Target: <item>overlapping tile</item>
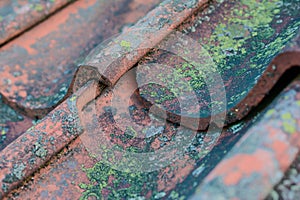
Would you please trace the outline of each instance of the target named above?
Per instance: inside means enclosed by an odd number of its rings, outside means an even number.
[[[209,7],[195,15],[178,28],[194,41],[199,41],[208,54],[215,63],[215,71],[219,72],[224,83],[227,99],[217,100],[210,100],[211,96],[208,92],[204,78],[206,74],[201,72],[205,63],[198,64],[199,66],[188,65],[185,60],[180,60],[172,55],[168,57],[164,51],[159,51],[162,46],[158,45],[157,50],[152,51],[139,69],[143,76],[139,80],[143,80],[150,76],[163,77],[161,81],[166,82],[164,75],[165,71],[160,72],[163,74],[151,73],[155,69],[143,67],[149,63],[154,62],[171,66],[182,73],[179,77],[186,79],[195,92],[202,109],[197,113],[193,103],[186,118],[192,120],[200,118],[200,124],[190,128],[203,130],[207,128],[210,121],[210,113],[213,107],[226,106],[228,111],[225,124],[229,124],[241,119],[259,104],[283,73],[288,69],[276,66],[277,62],[282,62],[279,57],[271,63],[276,56],[282,54],[290,54],[289,67],[299,65],[298,55],[300,46],[287,43],[297,43],[299,39],[299,2],[289,3],[281,3],[281,1],[265,2],[232,2],[222,1],[221,3],[212,1]],[[94,67],[102,77],[102,82],[108,85],[114,85],[121,75],[133,66],[150,48],[172,31],[168,30],[168,26],[175,27],[176,23],[169,22],[166,26],[166,31],[162,28],[159,20],[155,23],[150,20],[155,28],[150,28],[139,23],[132,28],[133,32],[125,33],[119,37],[107,48],[96,49],[85,62],[85,66]],[[176,123],[181,119],[179,106],[176,97],[168,93],[158,86],[149,85],[140,88],[141,94],[145,99],[155,105],[160,104],[170,114],[168,119]],[[269,18],[265,20],[257,20],[264,12]],[[136,52],[122,58],[113,57],[115,55],[125,55],[131,52]],[[154,39],[144,33],[154,33],[158,36]],[[188,54],[194,53],[187,46],[184,50]],[[207,63],[207,68],[211,70],[211,63]],[[293,45],[292,54],[288,48]],[[174,39],[173,46],[177,45]],[[225,111],[220,111],[221,116]],[[156,14],[148,13],[152,16]],[[127,43],[122,45],[122,41]],[[113,64],[112,60],[117,60]],[[262,10],[257,9],[260,6]],[[213,82],[216,80],[207,80]]]

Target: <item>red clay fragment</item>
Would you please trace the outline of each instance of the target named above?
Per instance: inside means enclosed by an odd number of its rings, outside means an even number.
[[[31,0],[19,0],[15,1],[7,0],[1,0],[0,5],[0,45],[1,45],[10,39],[24,31],[37,23],[41,21],[54,12],[72,1],[69,0],[42,1],[41,0],[37,1]]]

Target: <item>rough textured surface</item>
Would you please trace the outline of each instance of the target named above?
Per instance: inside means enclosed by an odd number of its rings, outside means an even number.
[[[5,100],[10,106],[23,112],[32,117],[41,117],[48,113],[57,103],[62,101],[66,94],[78,65],[89,52],[98,44],[107,38],[118,33],[127,25],[133,23],[141,17],[158,3],[158,0],[153,0],[146,3],[141,1],[133,0],[100,1],[94,0],[79,0],[67,7],[50,18],[14,40],[2,47],[0,51],[0,92],[4,96]]]
[[[0,45],[7,41],[18,34],[34,25],[42,20],[57,10],[71,2],[73,0],[49,0],[51,1],[43,0],[17,0],[13,1],[9,0],[2,0],[0,3]]]
[[[107,86],[118,85],[104,89],[105,86],[96,82],[90,82],[60,104],[41,121],[0,152],[0,195],[7,195],[7,199],[49,199],[53,198],[88,199],[189,199],[196,193],[196,199],[204,198],[213,199],[217,197],[243,199],[248,197],[264,198],[268,193],[274,184],[278,182],[299,151],[300,125],[300,86],[299,79],[293,82],[282,93],[278,94],[285,86],[275,85],[278,97],[271,104],[263,101],[259,110],[253,110],[249,116],[240,121],[225,127],[221,135],[194,131],[174,123],[166,122],[151,114],[151,104],[140,97],[138,90],[130,93],[137,84],[135,74],[129,75],[119,89],[115,90],[129,73],[125,73],[147,50],[140,52],[134,52],[131,58],[99,73],[100,79]],[[282,4],[275,1],[245,1],[235,2],[213,1],[203,14],[197,13],[178,29],[199,41],[199,32],[209,32],[204,43],[213,51],[215,61],[228,72],[228,78],[237,76],[246,77],[247,72],[237,73],[234,68],[226,69],[226,66],[233,67],[244,59],[249,59],[248,54],[241,49],[244,45],[249,49],[248,40],[272,37],[266,40],[265,48],[256,47],[263,50],[270,46],[270,52],[254,51],[254,53],[263,53],[256,58],[263,63],[254,61],[253,73],[260,77],[268,65],[269,67],[258,84],[264,95],[286,70],[297,64],[299,41],[297,37],[298,30],[292,19],[288,17],[275,22],[282,25],[273,27],[273,19],[288,6],[291,16],[297,16],[298,0],[293,8],[288,3]],[[186,18],[199,5],[205,1],[185,1],[185,5],[177,1],[166,1],[137,24],[159,25],[152,34],[162,32],[157,38],[150,34],[150,41],[158,42],[180,22],[168,22],[166,15],[176,19],[176,13],[180,14],[179,20]],[[131,172],[126,164],[139,168],[143,163],[121,157],[123,151],[137,154],[162,150],[181,140],[185,140],[181,133],[191,133],[194,138],[188,141],[188,146],[181,146],[166,153],[163,159],[176,155],[176,159],[170,164],[150,172]],[[116,44],[106,44],[104,53],[113,50],[127,51],[138,46],[132,45],[140,42],[125,39],[129,36],[124,33],[124,38]],[[245,27],[236,26],[232,31],[216,22],[219,14],[229,16],[225,21],[235,24],[244,23],[251,29],[244,32]],[[209,33],[210,29],[204,29],[195,25],[195,19],[200,16],[214,26],[221,25],[219,32]],[[88,64],[93,65],[95,59],[97,70],[101,68],[98,55],[106,55],[97,48],[86,60]],[[120,107],[113,107],[110,101],[115,98],[120,101],[129,115],[118,112]],[[256,23],[263,25],[258,30],[268,29],[261,32],[263,36],[255,35]],[[236,54],[247,56],[231,61],[231,54]],[[227,82],[228,87],[241,84],[240,88],[248,88],[239,81],[234,84]],[[116,170],[108,161],[114,161],[123,171]],[[261,93],[248,93],[254,98],[254,104],[259,103],[254,96]],[[248,8],[254,12],[249,12],[257,21],[246,15]],[[262,80],[270,83],[269,87],[263,88]],[[84,75],[94,72],[85,67]],[[100,131],[100,135],[88,135],[96,130]],[[290,82],[293,76],[289,76],[282,81]],[[139,124],[138,128],[131,126],[132,122]],[[170,57],[157,53],[165,60]],[[154,159],[154,165],[160,166],[158,160]],[[273,38],[276,44],[268,46]],[[292,71],[293,75],[299,74],[299,70]],[[208,15],[216,11],[218,15]],[[243,95],[236,97],[238,102]],[[229,46],[233,49],[221,49]],[[238,35],[231,39],[233,33]],[[127,129],[121,128],[122,123]],[[256,67],[262,70],[258,73]],[[18,185],[23,185],[13,191]],[[277,65],[270,65],[271,61]],[[96,101],[89,102],[97,97]],[[242,39],[241,32],[245,34]],[[279,51],[285,53],[278,55]],[[149,58],[150,53],[143,62]],[[217,23],[211,23],[210,19]],[[17,102],[23,98],[17,98]],[[29,48],[35,49],[34,45]],[[230,69],[235,72],[231,74]],[[109,141],[111,146],[107,146]]]

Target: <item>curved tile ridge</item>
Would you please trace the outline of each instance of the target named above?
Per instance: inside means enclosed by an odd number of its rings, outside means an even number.
[[[172,40],[171,45],[180,47],[181,51],[201,59],[200,62],[191,62],[180,54],[173,55],[159,47],[149,53],[146,59],[142,59],[138,66],[137,82],[143,83],[145,79],[157,80],[155,84],[139,87],[141,96],[153,105],[160,107],[159,113],[167,113],[167,117],[170,121],[182,124],[181,120],[192,122],[188,127],[194,129],[203,130],[207,128],[212,117],[219,118],[225,113],[227,117],[225,126],[241,119],[257,106],[273,87],[281,75],[292,66],[284,65],[286,55],[291,65],[297,65],[299,61],[296,54],[299,50],[299,22],[299,3],[292,4],[288,3],[284,4],[261,2],[224,1],[220,4],[213,0],[202,12],[197,12],[188,20],[178,27],[178,31],[182,32],[195,41],[185,45],[180,45],[180,41]],[[192,92],[187,91],[186,106],[182,103],[180,94],[189,86]],[[192,45],[198,42],[197,46],[202,46],[208,53],[204,52],[199,56],[195,53],[200,51]],[[207,71],[212,73],[216,71],[223,77],[218,81],[214,81],[215,76],[210,75]],[[165,71],[169,68],[153,66],[153,63],[166,65],[172,67],[166,75]],[[224,88],[227,96],[223,98],[219,88]],[[278,61],[280,70],[272,70]],[[162,85],[159,81],[168,82],[171,87],[166,84]],[[222,108],[224,104],[227,108],[226,114]],[[268,20],[256,20],[268,16]],[[218,112],[214,112],[214,107],[220,108]],[[257,11],[258,7],[265,11]],[[264,90],[258,89],[260,85]],[[293,61],[288,57],[294,57]],[[211,91],[211,85],[215,85]],[[199,101],[194,104],[193,100]],[[295,39],[291,44],[288,43]]]
[[[278,81],[286,72],[292,68],[300,66],[300,52],[299,43],[300,39],[299,35],[283,52],[276,56],[265,70],[261,76],[257,83],[243,99],[226,113],[227,117],[225,122],[225,126],[240,120],[249,114],[268,94]],[[86,82],[87,78],[91,77],[95,78],[96,77],[101,80],[101,82],[109,86],[114,85],[121,76],[132,66],[127,63],[131,61],[134,64],[132,60],[128,61],[126,57],[125,60],[118,61],[118,65],[112,65],[112,68],[107,68],[106,71],[103,71],[103,64],[101,67],[97,68],[89,66],[82,66],[78,71],[76,75],[74,80],[78,81],[82,83],[73,83],[74,89],[79,86]],[[204,130],[208,128],[211,119],[209,118],[201,118],[197,119],[196,123],[188,123],[183,125],[194,130]],[[168,115],[171,116],[167,119],[175,123],[178,123],[178,116]],[[106,51],[102,51],[99,55],[101,54],[105,55]],[[195,118],[187,119],[195,122]],[[166,115],[164,116],[158,116],[161,117],[167,117]],[[131,41],[130,39],[125,41]],[[102,73],[98,72],[102,70]],[[157,113],[162,113],[158,111]],[[219,114],[223,115],[224,113]]]

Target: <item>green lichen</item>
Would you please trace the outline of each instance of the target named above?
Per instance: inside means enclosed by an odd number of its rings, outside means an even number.
[[[150,191],[155,192],[157,187],[156,180],[157,174],[153,172],[154,173],[130,173],[122,172],[115,170],[109,166],[99,162],[95,164],[92,168],[83,168],[83,170],[86,174],[91,183],[80,183],[79,186],[81,189],[85,190],[82,195],[81,200],[87,199],[92,196],[98,199],[104,199],[102,192],[104,189],[109,192],[107,199],[115,199],[113,200],[135,198]]]
[[[230,85],[227,91],[227,97],[228,109],[232,108],[245,97],[260,77],[273,58],[280,53],[287,44],[298,32],[300,25],[300,21],[296,19],[299,13],[286,10],[293,10],[291,4],[282,2],[281,0],[260,0],[241,0],[243,1],[226,2],[227,6],[222,11],[222,17],[218,17],[220,13],[215,13],[209,9],[206,14],[198,19],[199,23],[207,22],[204,27],[199,27],[199,29],[206,30],[212,30],[211,36],[207,37],[206,31],[198,33],[200,37],[200,44],[207,50],[217,67],[215,71],[211,63],[198,63],[188,62],[174,67],[175,72],[162,73],[157,77],[169,86],[166,93],[161,88],[157,89],[156,85],[150,85],[145,91],[141,90],[141,95],[152,99],[155,103],[160,104],[173,100],[185,91],[195,91],[201,102],[207,103],[207,107],[202,107],[200,116],[205,116],[210,113],[210,109],[215,105],[221,106],[223,102],[211,102],[208,92],[204,93],[202,91],[207,90],[206,85],[211,82],[208,69],[213,70],[212,72],[220,72],[223,77],[224,81],[234,81],[233,85]],[[183,54],[195,54],[195,52],[189,52],[189,48],[182,47]],[[243,80],[240,87],[235,87],[234,84],[237,84],[239,78]],[[282,25],[278,26],[277,21],[281,19],[286,22]],[[197,28],[196,23],[190,26],[190,32],[193,33],[193,28]],[[211,18],[215,20],[219,20],[219,23],[208,23]],[[171,59],[169,63],[174,63]],[[221,3],[220,7],[224,7]]]
[[[3,180],[4,183],[13,183],[17,181],[22,179],[24,176],[24,172],[23,172],[26,167],[26,165],[22,163],[18,164],[14,164],[13,168],[11,173],[7,174],[6,175],[4,179]]]
[[[5,129],[2,129],[1,132],[1,136],[5,136],[7,132]]]
[[[292,113],[285,113],[281,115],[283,130],[288,133],[290,134],[294,134],[297,130],[296,129],[297,122],[293,117],[291,114]]]
[[[71,97],[70,100],[72,102],[76,101],[77,97],[76,95],[75,95]]]
[[[131,43],[129,41],[123,40],[120,42],[120,46],[127,50],[128,51],[129,51],[131,47]]]
[[[201,42],[203,41],[207,44],[204,44],[207,49],[211,52],[214,59],[219,65],[222,68],[229,69],[233,67],[230,62],[225,62],[228,57],[235,55],[240,55],[237,57],[244,57],[250,53],[245,46],[250,38],[252,40],[256,38],[263,39],[267,39],[273,36],[276,31],[271,27],[271,23],[275,15],[280,11],[280,7],[278,5],[279,0],[272,1],[262,0],[264,1],[250,0],[243,0],[238,3],[231,9],[229,15],[225,16],[224,22],[216,26],[212,35],[210,38],[203,38]]]
[[[43,147],[44,145],[40,142],[36,142],[34,145],[33,149],[32,150],[33,152],[37,157],[44,158],[47,156],[48,151]]]
[[[273,115],[275,112],[276,114],[276,110],[275,109],[271,109],[267,111],[266,116],[269,117]]]

